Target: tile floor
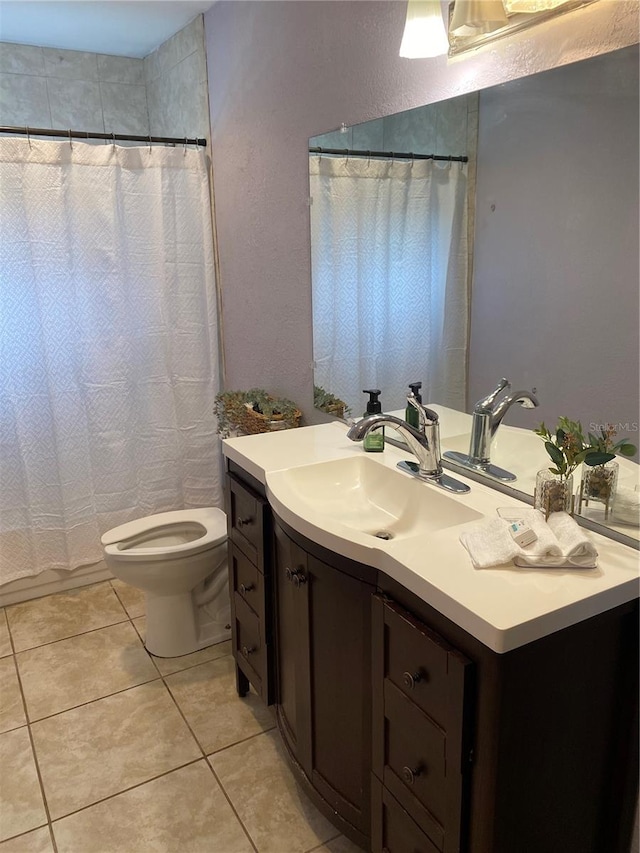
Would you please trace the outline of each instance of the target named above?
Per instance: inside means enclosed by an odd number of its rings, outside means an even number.
[[[297,786],[288,767],[272,713],[252,694],[241,700],[237,696],[229,641],[178,659],[156,659],[143,647],[145,625],[143,597],[138,591],[114,580],[0,609],[0,853],[284,853],[359,853],[316,809]]]

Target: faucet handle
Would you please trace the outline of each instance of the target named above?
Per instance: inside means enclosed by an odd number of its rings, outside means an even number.
[[[417,410],[419,418],[420,427],[423,429],[428,425],[433,424],[437,424],[439,421],[439,417],[436,412],[426,407],[421,402],[420,403],[412,392],[407,395],[407,400],[410,405]]]
[[[474,412],[478,413],[487,412],[491,412],[497,397],[504,389],[508,389],[512,386],[509,380],[503,377],[493,391],[487,396],[477,402],[474,408]]]

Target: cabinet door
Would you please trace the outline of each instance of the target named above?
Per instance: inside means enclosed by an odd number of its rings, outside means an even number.
[[[308,666],[311,674],[309,701],[311,720],[311,782],[323,798],[354,827],[367,836],[369,830],[370,794],[370,618],[373,587],[308,555],[306,581],[300,588],[304,598],[303,631],[308,637]]]
[[[277,693],[278,715],[282,733],[291,751],[308,775],[311,764],[310,716],[309,712],[310,676],[308,660],[308,630],[306,626],[303,588],[306,581],[307,555],[275,524],[275,571],[276,605],[275,633],[277,644]]]

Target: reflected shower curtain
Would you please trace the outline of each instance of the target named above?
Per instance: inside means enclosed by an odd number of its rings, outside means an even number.
[[[408,382],[423,381],[423,400],[465,410],[469,296],[467,238],[466,164],[426,160],[398,161],[322,156],[310,156],[314,354],[314,382],[349,403],[355,417],[360,417],[366,399],[361,390],[380,387],[383,410],[405,409]]]
[[[221,478],[219,446],[212,406],[218,387],[218,344],[208,172],[203,150],[138,147],[1,138],[0,143],[0,583],[51,569],[71,569],[101,560],[100,534],[117,524],[160,511],[221,504]]]

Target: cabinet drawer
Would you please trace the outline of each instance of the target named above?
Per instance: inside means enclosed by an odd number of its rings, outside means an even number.
[[[402,805],[414,818],[439,849],[443,848],[446,817],[446,769],[445,764],[446,734],[389,681],[384,682],[384,703],[385,710],[383,783]]]
[[[236,661],[254,686],[257,692],[267,701],[264,694],[267,682],[267,647],[262,638],[261,624],[259,618],[248,606],[238,592],[234,592],[234,609],[233,642]]]
[[[265,600],[264,580],[263,576],[245,554],[232,544],[229,549],[229,555],[232,593],[237,593],[258,617],[264,628]]]
[[[226,482],[226,499],[228,531],[231,542],[239,548],[257,567],[261,572],[265,572],[265,530],[268,505],[266,501],[238,479],[235,475],[228,472]]]
[[[439,853],[439,851],[389,792],[376,777],[372,776],[371,784],[372,798],[372,853]]]
[[[385,639],[385,676],[403,693],[440,725],[446,728],[449,702],[448,679],[448,665],[451,648],[436,634],[390,601],[384,605]]]

